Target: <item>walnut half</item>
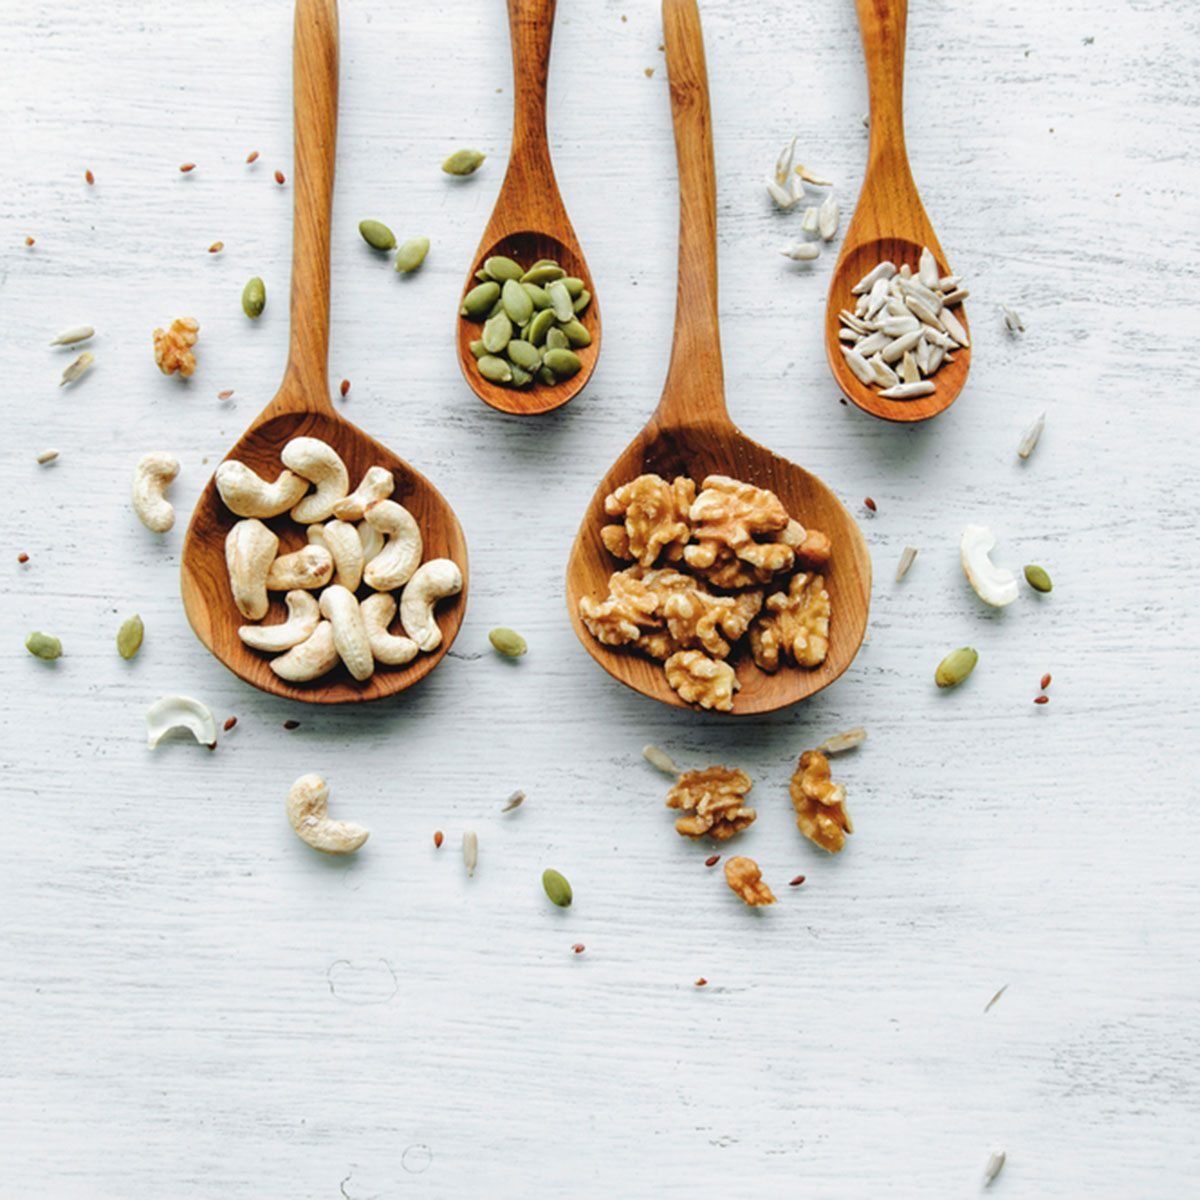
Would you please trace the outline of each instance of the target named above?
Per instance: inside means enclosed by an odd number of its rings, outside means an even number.
[[[168,331],[157,327],[153,333],[155,361],[164,375],[177,373],[184,378],[190,377],[196,369],[196,359],[191,347],[197,342],[199,325],[195,318],[180,318],[173,321]]]
[[[668,683],[686,702],[699,704],[702,708],[728,712],[733,709],[733,694],[740,686],[733,669],[727,662],[714,660],[697,650],[686,650],[675,653],[665,660],[664,667]]]
[[[695,497],[695,483],[682,475],[669,483],[657,474],[644,474],[618,488],[605,499],[605,510],[610,516],[623,518],[623,523],[607,525],[600,532],[607,550],[618,558],[635,560],[644,567],[653,566],[661,556],[668,562],[678,561],[682,556],[691,531],[688,514]]]
[[[703,770],[694,770],[682,774],[667,795],[666,806],[673,809],[689,810],[691,814],[679,817],[674,826],[681,836],[699,838],[706,834],[717,840],[726,840],[747,827],[756,819],[756,810],[743,804],[753,784],[745,772],[720,766],[712,766]]]
[[[800,757],[797,770],[791,780],[790,791],[799,829],[813,843],[830,853],[837,853],[844,848],[846,834],[853,834],[853,825],[844,805],[845,788],[831,781],[830,765],[825,755],[816,750],[804,752]]]
[[[823,576],[800,573],[792,577],[787,591],[776,592],[767,598],[763,612],[751,628],[750,637],[753,656],[760,669],[770,672],[778,670],[783,660],[789,657],[801,666],[812,668],[824,663],[828,650],[830,603]]]
[[[727,860],[724,868],[725,878],[728,885],[746,904],[753,907],[769,905],[776,903],[776,898],[769,887],[762,879],[761,870],[755,860],[738,855]]]

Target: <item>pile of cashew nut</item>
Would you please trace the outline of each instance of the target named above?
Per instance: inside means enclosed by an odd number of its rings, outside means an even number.
[[[233,598],[243,617],[259,623],[269,610],[271,592],[284,592],[288,619],[273,625],[245,624],[238,631],[243,643],[256,650],[279,655],[270,662],[271,670],[289,682],[305,682],[320,678],[341,662],[358,682],[370,678],[377,664],[397,666],[409,663],[422,651],[434,651],[443,639],[433,612],[437,601],[462,591],[462,574],[455,562],[442,558],[423,562],[423,536],[412,513],[390,498],[396,486],[391,471],[373,465],[352,493],[346,466],[331,445],[310,436],[290,440],[281,453],[284,470],[270,482],[239,461],[227,460],[216,470],[216,485],[225,505],[240,518],[226,538],[226,558]],[[295,552],[279,554],[279,537],[263,521],[284,514],[307,528],[308,544]],[[402,632],[391,632],[398,610]]]

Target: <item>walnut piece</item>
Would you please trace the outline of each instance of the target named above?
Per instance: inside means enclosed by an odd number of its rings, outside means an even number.
[[[196,359],[191,347],[197,342],[199,325],[195,318],[180,318],[173,321],[169,330],[155,329],[153,333],[155,361],[162,373],[168,375],[177,373],[184,378],[190,377],[196,369]]]
[[[677,649],[699,648],[716,658],[726,658],[731,650],[731,645],[744,635],[764,603],[761,591],[744,593],[736,597],[720,597],[711,595],[696,585],[694,580],[687,589],[678,591],[665,599],[661,611]]]
[[[711,659],[698,650],[683,650],[672,655],[663,663],[668,683],[686,702],[699,704],[702,708],[728,712],[733,708],[733,693],[740,686],[733,669],[728,663]]]
[[[761,542],[755,536],[780,533],[787,529],[790,517],[773,492],[725,476],[711,475],[704,480],[702,490],[691,507],[689,515],[693,525],[693,543],[685,547],[684,556],[690,567],[702,571],[714,566],[723,547],[754,568],[773,573],[790,569],[794,561],[794,549],[781,540]]]
[[[800,756],[797,769],[792,778],[789,789],[796,814],[797,826],[804,835],[816,845],[830,853],[837,853],[844,848],[846,834],[853,834],[853,825],[844,805],[845,788],[831,781],[830,765],[825,755],[818,751],[806,751]]]
[[[606,498],[605,509],[610,516],[623,517],[623,524],[607,525],[600,533],[605,546],[618,558],[635,560],[644,567],[652,567],[661,555],[667,562],[675,562],[682,558],[691,530],[688,514],[695,497],[695,483],[682,475],[670,483],[656,474],[644,474],[617,489]]]
[[[828,563],[832,552],[831,541],[827,535],[817,530],[801,530],[803,536],[798,542],[792,541],[787,542],[793,548],[797,565],[808,570],[820,570]]]
[[[831,607],[823,576],[806,573],[800,573],[792,577],[787,591],[776,592],[767,598],[763,612],[750,629],[750,638],[753,657],[760,668],[771,673],[778,670],[784,658],[789,657],[798,665],[813,668],[824,662],[828,649],[829,624]]]
[[[749,906],[761,906],[773,904],[777,901],[770,888],[762,879],[761,870],[755,860],[742,856],[736,856],[727,860],[724,868],[725,878],[729,887]]]
[[[673,593],[692,590],[696,583],[690,577],[668,569],[650,570],[635,566],[610,575],[608,598],[598,602],[586,597],[581,598],[579,607],[580,615],[590,632],[601,642],[608,645],[621,645],[638,641],[645,632],[663,631],[664,621],[660,611],[666,601]],[[662,657],[666,657],[673,651],[668,648]]]
[[[666,806],[673,809],[690,810],[691,814],[679,817],[674,827],[681,836],[699,838],[706,834],[718,840],[725,840],[749,826],[756,818],[756,809],[744,805],[745,797],[753,786],[749,777],[742,771],[719,766],[713,766],[703,770],[694,770],[682,774],[667,795]]]

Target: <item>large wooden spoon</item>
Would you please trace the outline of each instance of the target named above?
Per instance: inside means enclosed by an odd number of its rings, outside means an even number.
[[[514,127],[507,174],[466,279],[463,295],[478,283],[474,273],[493,255],[504,255],[527,267],[540,258],[555,259],[568,275],[582,279],[593,300],[579,318],[591,336],[591,344],[575,351],[583,364],[577,374],[552,386],[536,382],[523,390],[492,383],[481,377],[469,344],[481,336],[480,325],[455,314],[459,363],[466,381],[479,398],[492,407],[519,416],[551,411],[566,404],[583,390],[595,369],[601,342],[600,311],[593,280],[559,192],[550,157],[546,127],[546,94],[556,0],[508,0],[514,82]]]
[[[709,99],[700,19],[695,0],[663,0],[663,18],[680,187],[678,282],[674,338],[668,374],[659,405],[648,424],[616,461],[595,492],[574,544],[567,571],[567,602],[575,631],[592,657],[613,677],[647,696],[678,707],[688,707],[667,684],[661,663],[599,643],[581,622],[578,603],[584,595],[598,600],[607,595],[610,574],[625,565],[612,558],[600,537],[606,522],[604,499],[613,489],[647,471],[670,478],[681,473],[701,482],[710,473],[724,474],[775,491],[791,515],[830,536],[834,553],[825,574],[832,607],[829,650],[825,662],[813,671],[785,666],[773,675],[760,670],[746,652],[733,661],[741,687],[734,700],[733,714],[765,713],[790,705],[823,689],[847,669],[863,640],[869,604],[871,564],[861,532],[841,502],[819,479],[743,435],[730,420],[725,406],[717,298],[716,193]]]
[[[409,465],[337,414],[329,397],[327,373],[330,290],[330,241],[338,92],[338,25],[336,0],[296,0],[294,34],[294,217],[289,360],[278,393],[228,454],[273,480],[281,470],[280,451],[291,438],[302,435],[320,438],[334,447],[346,463],[353,487],[369,467],[379,464],[394,472],[397,500],[413,514],[424,535],[425,558],[448,557],[462,568],[463,592],[439,605],[438,618],[444,637],[436,652],[420,655],[407,667],[380,667],[365,683],[356,682],[342,667],[310,684],[291,684],[275,676],[265,657],[243,645],[236,631],[244,621],[233,602],[225,562],[224,539],[237,518],[224,507],[212,478],[201,495],[188,528],[182,556],[182,595],[187,616],[198,637],[234,674],[264,691],[312,703],[335,704],[377,699],[400,692],[426,676],[439,663],[457,635],[467,604],[467,559],[465,539],[453,510],[432,484]],[[280,536],[280,554],[306,544],[305,529],[284,516],[268,522]],[[275,594],[266,623],[284,619],[283,598]]]
[[[951,272],[918,193],[907,158],[903,120],[903,87],[907,0],[856,0],[869,84],[870,130],[868,165],[859,199],[832,277],[825,318],[825,341],[828,360],[838,385],[847,398],[867,413],[896,422],[918,422],[936,415],[954,403],[966,382],[972,352],[965,348],[954,352],[954,362],[944,365],[931,378],[936,390],[930,395],[907,401],[881,398],[878,389],[863,384],[848,367],[840,346],[838,312],[844,308],[855,311],[854,285],[881,261],[911,265],[915,272],[922,247],[930,248],[942,277]],[[954,314],[969,332],[962,306],[955,306]]]

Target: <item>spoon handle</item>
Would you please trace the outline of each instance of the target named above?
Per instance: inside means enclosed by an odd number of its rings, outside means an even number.
[[[915,191],[907,158],[903,117],[903,88],[908,0],[856,0],[856,4],[869,86],[870,132],[868,174],[882,172],[898,182],[905,182]]]
[[[293,68],[294,135],[293,192],[294,197],[293,248],[290,307],[291,326],[287,375],[299,386],[290,390],[295,399],[289,407],[331,412],[327,380],[330,306],[330,242],[337,118],[339,42],[337,0],[295,0]]]
[[[667,378],[656,416],[661,424],[694,423],[698,418],[726,420],[717,295],[716,188],[710,108],[703,37],[696,0],[662,0],[666,56],[677,157],[680,204],[677,294],[673,345]]]

